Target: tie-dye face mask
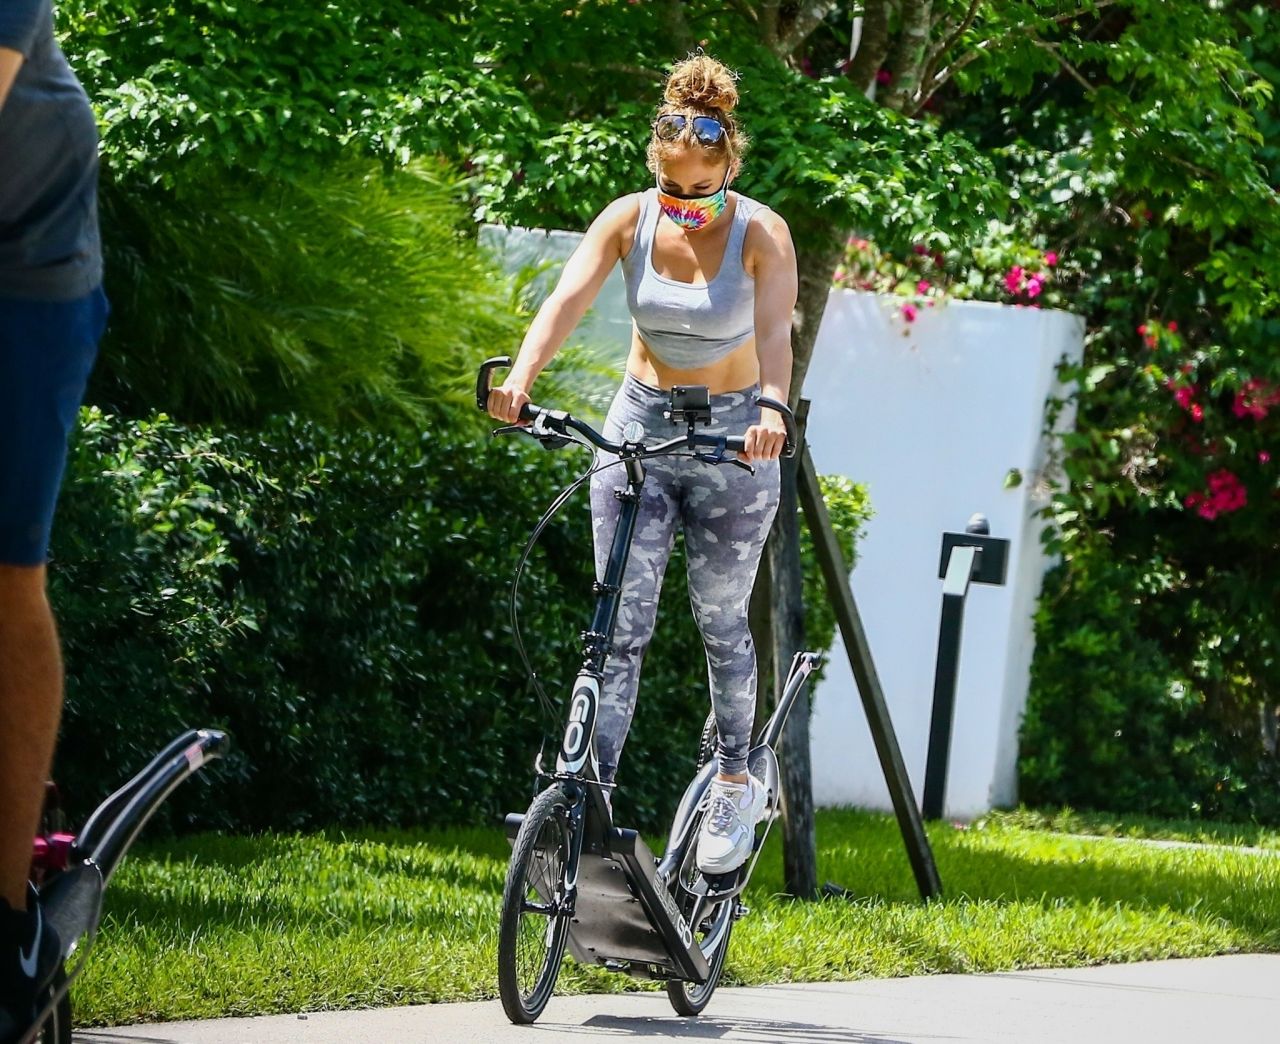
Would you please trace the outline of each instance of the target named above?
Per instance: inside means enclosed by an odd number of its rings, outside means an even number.
[[[664,192],[659,182],[658,189],[658,201],[662,210],[674,223],[688,231],[695,231],[705,227],[721,214],[727,206],[727,191],[729,179],[727,174],[720,190],[710,196],[696,197],[681,197]]]

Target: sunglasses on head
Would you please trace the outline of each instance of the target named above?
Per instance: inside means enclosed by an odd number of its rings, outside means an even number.
[[[659,117],[654,124],[654,132],[659,139],[665,141],[674,141],[683,134],[687,126],[691,123],[693,136],[703,145],[711,145],[720,141],[727,133],[725,126],[715,117],[703,115],[689,117],[682,114],[667,114]]]

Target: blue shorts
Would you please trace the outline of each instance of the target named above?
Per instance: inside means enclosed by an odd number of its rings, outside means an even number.
[[[0,299],[0,565],[36,566],[45,563],[56,500],[66,461],[68,444],[110,308],[101,287],[79,299],[63,302]]]

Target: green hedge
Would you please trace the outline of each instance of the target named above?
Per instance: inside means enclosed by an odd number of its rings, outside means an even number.
[[[509,583],[521,546],[547,502],[589,462],[578,452],[549,453],[520,442],[433,432],[417,439],[363,431],[335,431],[295,419],[278,420],[257,434],[216,434],[165,419],[123,420],[89,408],[73,451],[55,536],[52,586],[68,663],[67,704],[56,772],[74,812],[80,813],[183,726],[229,727],[236,741],[230,760],[175,796],[170,824],[288,829],[327,825],[487,822],[525,802],[542,722],[513,649],[507,614]],[[684,600],[668,597],[645,669],[641,701],[620,776],[627,816],[652,827],[668,814],[689,773],[707,703],[704,653]],[[590,619],[590,522],[584,491],[544,534],[521,589],[524,637],[549,692],[557,700],[578,666],[578,634]],[[832,498],[847,547],[865,515],[865,498],[857,488]]]

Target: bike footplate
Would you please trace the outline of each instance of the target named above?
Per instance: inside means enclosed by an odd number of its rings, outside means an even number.
[[[637,831],[615,827],[608,832],[608,853],[582,852],[575,916],[569,930],[569,950],[578,962],[591,964],[626,965],[627,972],[641,978],[679,978],[703,984],[709,973],[708,965],[670,892],[657,875],[657,862]]]

